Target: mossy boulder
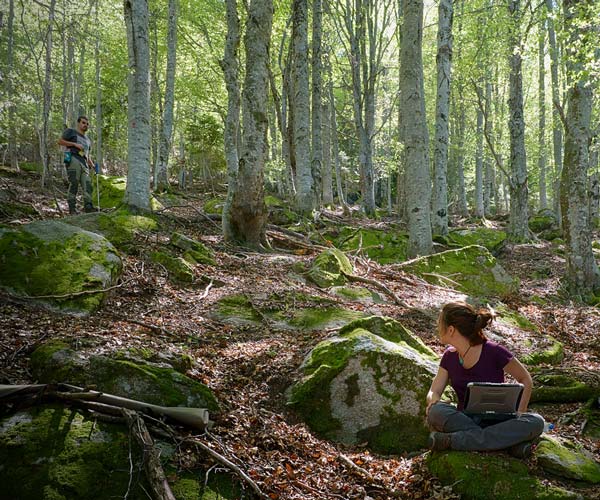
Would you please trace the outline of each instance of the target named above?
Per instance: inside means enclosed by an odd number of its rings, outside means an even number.
[[[339,336],[319,343],[306,358],[301,368],[304,377],[289,389],[288,404],[295,409],[313,430],[326,438],[350,445],[365,442],[374,450],[385,453],[397,453],[421,449],[425,444],[428,433],[424,423],[426,394],[437,369],[436,363],[422,355],[405,341],[391,342],[365,329],[358,327]]]
[[[564,478],[596,484],[600,484],[600,464],[594,460],[593,456],[582,448],[581,446],[569,440],[546,436],[540,442],[535,450],[535,454],[538,464],[546,471],[550,473]]]
[[[533,402],[545,402],[562,403],[587,401],[596,395],[600,394],[600,388],[590,386],[585,383],[565,374],[533,374],[534,384],[531,400]]]
[[[540,233],[544,231],[555,230],[558,228],[558,220],[555,213],[549,209],[544,209],[539,211],[529,219],[529,227],[532,232],[536,233]]]
[[[108,292],[91,293],[97,290],[104,290],[114,285],[121,274],[122,268],[121,260],[115,247],[101,235],[72,226],[59,221],[50,220],[36,222],[22,226],[17,229],[0,228],[0,286],[18,296],[41,297],[36,299],[40,304],[53,309],[75,314],[87,314],[99,308]]]
[[[519,357],[520,361],[528,365],[539,365],[546,364],[557,365],[561,363],[564,358],[564,351],[563,344],[559,341],[550,336],[546,336],[539,341],[538,341],[533,351]]]
[[[100,175],[93,175],[92,182],[93,190],[92,195],[93,203],[97,204],[98,197],[97,190],[98,183],[100,194],[100,208],[113,208],[120,207],[123,203],[127,182],[127,177]],[[152,210],[159,210],[165,207],[155,198],[151,195],[150,204]]]
[[[259,324],[263,319],[263,314],[254,305],[248,296],[241,294],[232,294],[219,299],[214,310],[213,314],[216,318],[226,322],[239,325],[252,324]]]
[[[430,453],[427,457],[426,462],[430,472],[445,484],[452,485],[453,491],[460,494],[464,500],[553,500],[582,499],[580,495],[559,487],[549,485],[547,482],[530,475],[527,467],[522,461],[502,455],[476,453],[472,452],[449,451],[441,453]]]
[[[584,407],[583,410],[586,419],[582,431],[583,435],[591,439],[600,440],[600,397],[591,399]]]
[[[309,278],[321,288],[325,288],[336,285],[343,285],[346,281],[345,274],[353,274],[353,267],[346,255],[338,249],[333,248],[323,252],[317,256],[308,273]]]
[[[174,282],[181,283],[192,283],[194,280],[194,271],[192,266],[183,258],[174,256],[166,252],[160,251],[151,253],[151,260],[156,263],[160,264],[165,267],[170,277]]]
[[[348,227],[344,227],[340,230],[335,230],[324,236],[330,238],[335,246],[345,251],[355,251],[359,249],[363,249],[364,253],[370,258],[381,264],[385,264],[403,262],[407,257],[407,251],[408,235],[404,232],[397,230],[382,230]]]
[[[379,304],[385,302],[381,295],[366,288],[354,286],[340,286],[338,287],[332,287],[330,291],[333,294],[345,300],[367,304]]]
[[[127,209],[123,208],[111,213],[91,213],[65,218],[63,222],[93,232],[103,235],[107,239],[114,245],[121,250],[126,251],[135,245],[135,235],[144,236],[155,231],[158,227],[156,220],[150,215],[139,215],[130,213]]]
[[[208,387],[163,364],[135,362],[125,359],[114,359],[107,356],[93,355],[86,357],[70,348],[66,343],[52,342],[40,346],[31,356],[31,369],[34,376],[40,383],[58,383],[62,382],[85,386],[94,386],[99,390],[112,394],[163,406],[201,407],[214,411],[218,409],[218,403]]]
[[[494,296],[501,297],[513,294],[518,289],[518,280],[508,274],[485,247],[473,245],[462,248],[439,253],[414,259],[402,265],[402,270],[418,275],[430,283],[454,288],[475,297],[490,297]]]
[[[208,200],[204,203],[203,208],[204,212],[211,214],[217,214],[221,215],[222,214],[225,201],[223,198],[213,198]]]
[[[174,232],[171,237],[170,242],[171,245],[184,251],[184,259],[193,264],[201,264],[214,265],[216,264],[212,250],[207,247],[202,243],[186,236],[180,233]]]
[[[471,229],[455,229],[450,231],[446,238],[447,244],[454,246],[464,247],[473,245],[477,245],[485,247],[493,254],[497,254],[503,247],[507,239],[507,235],[505,231],[483,227],[478,227]]]

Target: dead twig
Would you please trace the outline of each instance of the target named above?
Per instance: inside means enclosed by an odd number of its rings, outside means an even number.
[[[116,313],[110,312],[109,314],[115,319],[129,323],[138,325],[160,334],[163,334],[177,338],[181,336],[163,327],[156,326],[133,318],[129,318],[125,316],[120,315]]]
[[[228,459],[197,439],[192,439],[188,438],[186,440],[207,453],[213,458],[233,471],[249,485],[260,499],[269,500],[269,498],[260,488],[243,470]]]
[[[361,467],[356,464],[350,459],[344,455],[340,453],[337,458],[343,463],[349,467],[360,475],[365,478],[371,483],[374,479],[372,474],[365,469]]]
[[[364,283],[369,284],[377,288],[393,299],[396,304],[409,309],[415,309],[403,301],[390,289],[385,285],[379,281],[374,279],[368,278],[346,273],[342,271],[344,275],[351,281]]]

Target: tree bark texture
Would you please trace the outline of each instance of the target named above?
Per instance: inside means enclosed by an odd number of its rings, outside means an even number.
[[[100,54],[100,37],[96,37],[95,44],[95,70],[96,92],[95,124],[96,134],[96,152],[95,157],[96,161],[100,167],[103,165],[103,125],[102,100],[101,67]],[[98,26],[98,13],[100,6],[100,0],[96,0],[95,21]]]
[[[432,250],[432,238],[430,216],[431,185],[429,171],[429,144],[425,108],[422,51],[423,17],[423,0],[405,0],[404,5],[404,16],[402,26],[400,102],[402,121],[402,138],[405,150],[406,168],[407,179],[412,183],[406,194],[409,223],[409,239],[407,252],[409,257],[431,254]]]
[[[146,211],[150,209],[150,187],[151,165],[150,161],[151,139],[150,108],[150,71],[149,64],[150,60],[149,43],[149,13],[147,0],[124,0],[124,13],[127,35],[129,60],[128,93],[128,170],[124,203],[138,210]]]
[[[14,51],[14,0],[9,0],[9,9],[7,23],[7,62],[6,87],[6,93],[8,104],[8,151],[10,166],[13,170],[18,170],[18,160],[17,150],[16,127],[15,121],[16,113],[16,107],[14,101],[14,86],[13,79]]]
[[[546,146],[545,135],[546,119],[545,90],[545,29],[540,29],[538,44],[538,150],[539,188],[539,209],[546,209],[548,206],[547,197],[546,174]],[[545,18],[542,22],[542,28],[545,24]]]
[[[484,161],[483,165],[484,169],[484,180],[483,193],[484,197],[483,201],[484,211],[484,215],[487,216],[491,214],[492,202],[496,197],[495,191],[494,170],[490,151],[487,147],[484,157]],[[492,111],[492,86],[488,76],[488,81],[486,81],[486,86],[484,114],[484,133],[492,142],[493,134],[493,120],[491,119]]]
[[[435,136],[434,145],[434,177],[432,203],[432,229],[435,234],[444,235],[448,234],[448,184],[447,180],[448,160],[450,92],[452,49],[452,29],[453,11],[452,0],[440,0],[438,10],[437,59],[437,90]]]
[[[484,132],[483,128],[484,122],[484,115],[483,110],[477,108],[476,129],[476,140],[475,163],[475,186],[474,215],[480,218],[484,216],[483,173],[483,152]],[[478,93],[480,94],[482,90],[478,89]]]
[[[329,117],[330,109],[330,104],[324,102],[322,106],[322,118],[324,118],[323,135],[322,146],[323,144],[323,157],[322,180],[322,199],[323,205],[328,206],[333,205],[333,188],[332,184],[333,178],[331,160],[331,130]]]
[[[155,189],[161,192],[169,188],[169,170],[168,165],[172,144],[173,119],[174,107],[177,36],[178,4],[178,0],[169,0],[168,5],[167,60],[166,71],[165,94],[162,122],[162,127],[159,139],[159,145],[158,158],[156,163],[155,182]]]
[[[342,182],[342,177],[341,162],[339,152],[339,145],[337,133],[337,124],[335,100],[333,89],[333,81],[331,75],[331,71],[328,71],[329,77],[328,89],[330,112],[330,134],[332,146],[332,150],[336,181],[336,186],[338,202],[342,207],[346,208],[346,204]]]
[[[48,139],[50,115],[52,99],[52,62],[53,34],[56,0],[51,0],[49,5],[48,24],[45,45],[45,76],[43,90],[42,127],[40,138],[40,154],[42,162],[42,173],[41,184],[45,187],[49,169],[50,158],[48,149]]]
[[[237,9],[237,0],[226,0],[227,32],[224,57],[221,63],[228,95],[228,106],[224,130],[224,146],[227,169],[228,187],[227,197],[224,206],[222,220],[224,238],[228,241],[234,241],[237,236],[232,227],[231,212],[233,197],[237,189],[237,179],[239,163],[238,150],[238,138],[240,111],[240,93],[238,77],[238,52],[240,40],[240,34],[239,19]]]
[[[310,150],[309,83],[308,58],[308,0],[293,0],[293,58],[294,62],[292,83],[294,91],[292,103],[294,111],[293,115],[293,137],[296,163],[296,207],[302,214],[310,214],[315,207],[314,192],[314,182],[312,174]]]
[[[266,240],[265,236],[267,213],[264,198],[264,166],[267,153],[268,101],[268,72],[270,39],[272,24],[273,6],[272,0],[252,0],[249,5],[246,32],[244,37],[246,69],[242,97],[242,141],[237,180],[232,198],[229,239],[245,246],[253,248],[261,248]]]
[[[522,58],[521,54],[523,49],[520,32],[521,28],[521,21],[520,0],[509,0],[509,11],[512,23],[511,30],[509,65],[510,69],[509,84],[509,104],[510,160],[510,201],[509,236],[514,241],[521,242],[528,241],[530,237],[528,222],[528,180],[525,141],[525,128],[523,98],[522,65]]]
[[[311,68],[312,78],[312,92],[311,109],[312,131],[312,151],[311,170],[314,190],[313,199],[317,208],[321,203],[323,193],[322,186],[323,152],[322,127],[322,13],[322,0],[313,0],[312,3],[313,14],[312,19],[312,64]]]
[[[569,293],[576,296],[585,297],[600,287],[600,273],[593,254],[589,216],[588,181],[590,128],[593,99],[592,87],[583,71],[583,61],[586,48],[582,41],[582,36],[578,27],[578,12],[580,8],[591,5],[590,0],[564,0],[565,16],[565,28],[568,34],[567,68],[568,80],[565,148],[561,183],[561,200],[562,222],[565,239],[566,269],[566,285]]]

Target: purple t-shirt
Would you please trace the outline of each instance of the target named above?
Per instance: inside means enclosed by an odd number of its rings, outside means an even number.
[[[439,365],[448,371],[451,385],[458,397],[458,409],[462,410],[464,406],[464,401],[468,382],[481,382],[504,383],[504,368],[513,357],[513,354],[505,348],[495,342],[489,340],[484,342],[479,360],[473,367],[467,369],[460,365],[458,352],[449,347],[444,353]]]

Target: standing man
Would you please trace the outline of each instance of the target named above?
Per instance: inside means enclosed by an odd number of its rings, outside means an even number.
[[[76,214],[76,198],[79,185],[82,188],[85,212],[91,212],[95,211],[92,202],[92,185],[90,177],[90,169],[94,169],[94,165],[90,158],[91,140],[85,135],[89,127],[89,119],[85,116],[79,116],[77,120],[77,129],[66,128],[59,140],[58,144],[67,148],[65,152],[64,162],[67,169],[69,183],[68,196],[69,214]]]

